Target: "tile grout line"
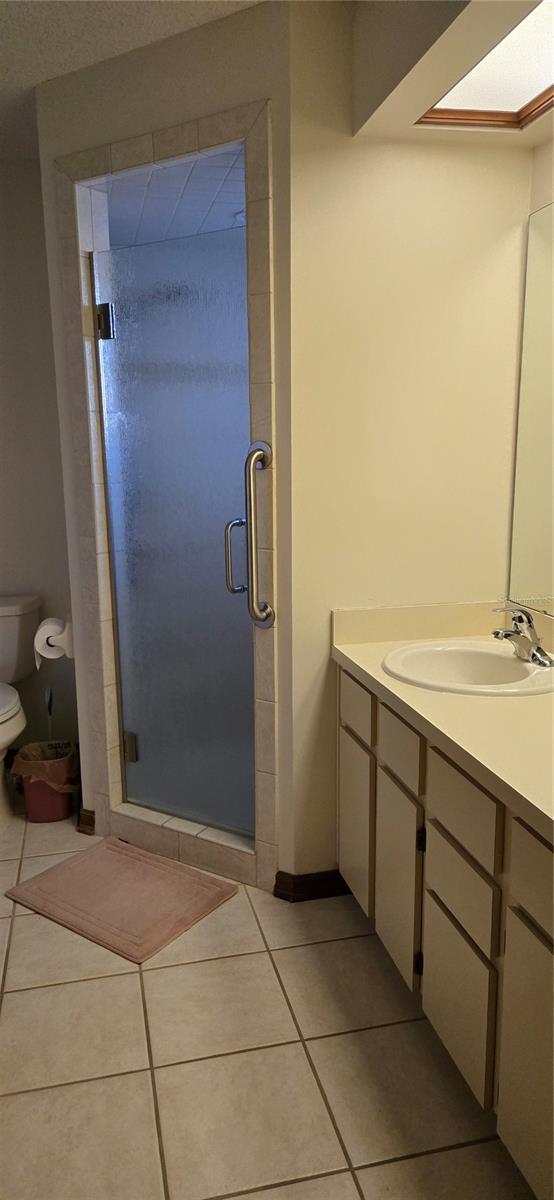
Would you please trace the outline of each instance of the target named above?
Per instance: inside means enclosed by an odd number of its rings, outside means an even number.
[[[126,978],[130,976],[135,977],[139,971],[135,971],[131,970],[117,972],[106,975],[85,976],[64,980],[59,980],[37,984],[31,984],[21,987],[17,987],[5,988],[4,996],[15,996],[33,991],[44,990],[51,988],[71,986],[81,983],[93,983],[111,979]]]
[[[307,1043],[324,1040],[331,1038],[347,1037],[348,1035],[395,1027],[401,1025],[427,1021],[426,1015],[422,1015],[409,1018],[405,1018],[393,1021],[383,1022],[377,1024],[355,1027],[348,1029],[343,1029],[328,1033],[320,1034],[304,1035],[303,1040]]]
[[[5,985],[7,977],[8,965],[12,941],[16,908],[16,902],[12,900],[12,912],[9,919],[10,923],[6,943],[4,959],[0,982],[0,1014],[2,1008],[5,991]],[[22,868],[28,823],[26,818],[24,818],[24,827],[20,850],[16,880],[16,886],[20,879]]]
[[[311,941],[287,943],[282,945],[270,947],[263,933],[264,942],[271,953],[278,953],[285,950],[302,949],[308,946],[314,946],[338,942],[360,940],[377,937],[375,929],[368,932],[356,934],[346,934],[342,936],[327,938],[317,938]],[[259,927],[262,932],[261,921],[249,897],[248,897]],[[251,889],[255,891],[258,890],[255,885],[243,884],[246,894]],[[281,903],[289,903],[286,901],[281,901]]]
[[[338,1170],[301,1176],[279,1181],[275,1183],[263,1184],[245,1190],[221,1193],[210,1197],[205,1200],[242,1200],[242,1198],[277,1191],[304,1183],[321,1180],[331,1179],[336,1177],[350,1174],[348,1168],[339,1168]]]
[[[336,1030],[325,1033],[303,1035],[303,1039],[306,1043],[348,1036],[354,1034],[425,1021],[427,1017],[423,1015],[414,1017],[368,1025]],[[138,976],[139,972],[128,971],[109,975],[86,977],[9,989],[5,989],[5,996],[17,996],[31,992],[53,988],[70,987],[75,984],[101,982],[107,979],[118,979]],[[156,1067],[180,1065],[190,1062],[196,1062],[219,1057],[226,1057],[240,1053],[245,1053],[255,1050],[269,1049],[281,1045],[296,1044],[298,1039],[286,1039],[280,1041],[240,1047],[236,1050],[220,1051],[191,1058],[174,1060],[164,1063],[156,1063]],[[208,962],[228,961],[229,956],[222,960],[204,960]],[[261,951],[256,953],[266,957],[267,951]],[[253,953],[236,957],[255,957]],[[205,965],[193,963],[180,965],[188,966]],[[167,970],[172,968],[159,968],[158,970]],[[100,1078],[104,1076],[94,1076],[90,1078]]]
[[[133,247],[137,245],[136,239],[138,235],[144,212],[148,192],[154,171],[154,162],[145,165],[145,171],[150,168],[148,180],[144,189],[140,212],[131,245]],[[108,229],[109,227],[109,208],[108,210]],[[128,174],[125,170],[121,174]],[[132,170],[132,168],[128,168],[127,171]],[[112,171],[112,179],[114,173]]]
[[[495,1133],[483,1137],[436,1147],[403,1155],[358,1164],[352,1169],[359,1171],[438,1154],[451,1152],[473,1146],[500,1141],[499,1135]],[[0,1099],[10,1099],[17,1096],[21,1096],[103,1081],[112,1079],[125,1078],[130,1076],[151,1074],[149,1067],[141,1067],[125,1071],[42,1085],[29,1088],[0,1093]],[[254,1053],[261,1050],[300,1045],[300,1039],[289,1042],[261,1046],[209,1056],[207,1060],[235,1056],[242,1053]],[[309,1175],[269,1184],[255,1186],[249,1190],[255,1193],[260,1190],[303,1181],[317,1177]],[[207,1061],[205,1059],[193,1059],[161,1064],[153,1069],[158,1071],[195,1062]],[[339,1174],[350,1173],[350,1168],[346,1167],[339,1168],[319,1174],[323,1176],[333,1176]],[[210,1200],[228,1200],[228,1192],[222,1195],[210,1198]],[[248,1192],[231,1193],[230,1196],[248,1194]]]
[[[43,983],[29,984],[22,987],[6,989],[6,994],[10,994],[58,986],[63,986],[80,982],[93,982],[100,979],[117,978],[129,975],[136,975],[140,969],[138,963],[134,967],[130,965],[128,970],[123,970],[100,975],[84,976],[63,980],[55,980]],[[255,951],[245,952],[235,955],[225,955],[220,958],[212,958],[180,963],[174,963],[163,966],[147,968],[148,973],[169,970],[179,967],[191,967],[233,958],[252,957],[265,954],[265,949]],[[48,917],[41,917],[45,920],[53,920]],[[76,936],[84,937],[86,935],[77,934]],[[42,916],[34,913],[29,915]],[[68,928],[63,925],[59,928]]]
[[[155,1074],[153,1061],[151,1040],[144,983],[141,966],[139,963],[139,977],[144,1024],[148,1058],[150,1079],[152,1091],[158,1147],[164,1196],[164,1200],[170,1200],[170,1196],[164,1148],[160,1113]]]
[[[96,1076],[89,1076],[82,1078],[47,1084],[38,1085],[33,1087],[0,1093],[0,1100],[10,1099],[12,1097],[40,1093],[67,1087],[74,1087],[80,1085],[85,1085],[111,1079],[117,1079],[130,1076],[143,1074],[144,1075],[149,1074],[149,1067],[145,1066]]]
[[[164,234],[164,241],[171,240],[179,240],[178,236],[170,235],[171,228],[175,220],[179,206],[186,190],[188,184],[194,172],[194,169],[197,164],[198,155],[202,152],[198,151],[190,155],[196,160],[192,162],[190,169],[180,191],[177,203],[174,208]],[[177,156],[182,159],[188,156]],[[168,160],[159,160],[162,162]],[[187,236],[195,236],[195,234]]]
[[[316,1084],[330,1120],[358,1195],[360,1200],[364,1200],[362,1188],[357,1178],[352,1161],[331,1107],[308,1050],[302,1031],[280,975],[260,921],[251,898],[247,893],[249,902],[263,940],[265,944],[280,988],[298,1033],[299,1041],[305,1056],[306,1061]]]
[[[35,854],[22,854],[21,859],[27,861],[30,859],[53,857],[64,855],[70,855],[80,852],[77,850],[51,850],[47,851],[41,851]],[[0,860],[1,861],[16,861],[14,860]],[[86,837],[90,835],[82,835]]]
[[[228,168],[225,176],[215,194],[208,210],[204,217],[198,230],[199,235],[203,232],[203,226],[206,222],[222,190],[237,162],[241,157],[243,164],[243,174],[245,185],[245,198],[244,207],[246,210],[246,164],[245,160],[244,149],[238,151],[233,162]]]
[[[194,162],[193,162],[179,191],[178,197],[165,228],[164,235],[162,240],[169,240],[168,235],[180,204],[185,192],[187,184],[190,178],[194,168]],[[165,169],[158,163],[154,162],[155,169]],[[163,164],[164,160],[159,160]],[[184,161],[182,157],[180,161]]]
[[[299,1043],[299,1039],[295,1038],[287,1041],[247,1047],[242,1047],[236,1050],[219,1052],[190,1059],[180,1059],[153,1065],[153,1070],[161,1071],[179,1066],[186,1066],[190,1064],[237,1056],[243,1054],[250,1054],[291,1045],[296,1047]],[[89,1083],[104,1079],[116,1078],[122,1075],[131,1075],[143,1073],[149,1068],[138,1067],[122,1071],[73,1079],[5,1092],[0,1092],[0,1098],[48,1090],[53,1088],[73,1086],[82,1083]]]
[[[266,946],[279,983],[294,1023],[298,1030],[300,1043],[304,1050],[314,1077],[340,1143],[359,1196],[364,1200],[364,1195],[357,1177],[358,1171],[376,1166],[381,1166],[400,1161],[405,1161],[442,1152],[449,1152],[469,1146],[481,1144],[499,1140],[497,1134],[488,1135],[467,1141],[386,1159],[354,1166],[343,1140],[331,1107],[309,1051],[309,1042],[324,1038],[345,1036],[354,1032],[364,1032],[364,1029],[342,1031],[336,1034],[320,1035],[306,1038],[302,1033],[297,1019],[283,983],[254,906],[249,895],[249,900]],[[365,1027],[369,1033],[374,1028],[389,1028],[399,1024],[413,1023],[428,1019],[424,1015],[395,1022],[389,1022],[382,1025]],[[220,1200],[226,1200],[225,1196]]]
[[[159,1071],[178,1066],[184,1066],[194,1063],[209,1061],[289,1046],[296,1046],[300,1044],[302,1038],[297,1037],[277,1042],[266,1043],[249,1046],[243,1046],[236,1049],[201,1055],[197,1057],[174,1060],[153,1064],[153,1069]],[[100,1079],[116,1078],[121,1075],[139,1074],[148,1068],[138,1067],[122,1071],[84,1077],[19,1089],[7,1092],[0,1092],[0,1097],[25,1094],[29,1092],[43,1091],[52,1088],[71,1086],[75,1084],[93,1082]],[[307,1042],[323,1040],[326,1038],[344,1036],[350,1033],[371,1032],[375,1029],[389,1028],[393,1025],[411,1022],[395,1022],[382,1025],[364,1027],[336,1034],[317,1035],[303,1040]],[[20,993],[9,992],[5,995],[16,995]],[[426,1018],[414,1018],[415,1021]],[[112,976],[111,978],[119,978],[119,976]]]
[[[302,1039],[298,1037],[278,1042],[267,1043],[250,1046],[243,1046],[233,1050],[223,1051],[191,1058],[179,1059],[153,1064],[153,1070],[162,1071],[170,1068],[219,1059],[233,1057],[244,1054],[252,1054],[271,1049],[276,1049],[287,1046],[298,1046]],[[71,1086],[80,1083],[89,1083],[101,1079],[117,1078],[122,1075],[140,1074],[148,1068],[138,1067],[122,1071],[73,1079],[5,1092],[0,1092],[0,1097],[25,1094],[29,1092],[43,1091],[52,1088]],[[372,1026],[345,1032],[370,1032],[374,1029],[390,1028],[390,1025]],[[303,1039],[307,1042],[323,1040],[327,1037],[342,1036],[341,1034],[329,1034],[308,1039]],[[6,995],[14,995],[19,993],[6,993]]]
[[[267,952],[265,943],[262,949],[213,956],[205,959],[195,959],[181,962],[162,964],[156,967],[142,967],[149,972],[173,969],[177,967],[192,966],[234,958],[251,957]],[[66,980],[56,980],[44,983],[29,984],[22,987],[5,989],[7,994],[24,991],[35,990],[46,987],[60,986],[71,983],[92,981],[99,979],[112,978],[136,973],[132,966],[127,970],[92,976],[84,976]],[[278,952],[290,949],[302,949],[307,946],[320,945],[349,940],[359,940],[369,936],[376,936],[375,935],[347,935],[346,937],[296,945],[279,947],[269,953]],[[33,910],[23,913],[14,912],[11,917],[1,918],[0,920],[13,920],[31,916],[37,916],[44,920],[53,920]],[[338,1036],[342,1033],[357,1032],[365,1029],[375,1028],[375,1026],[364,1026],[359,1029],[339,1031],[335,1034],[312,1035],[310,1041],[317,1037]],[[402,1023],[400,1022],[385,1022],[384,1025]],[[416,1020],[425,1018],[415,1017],[406,1020]],[[138,963],[134,966],[138,970]]]
[[[445,1153],[448,1153],[474,1146],[500,1141],[499,1134],[491,1134],[479,1138],[471,1139],[468,1141],[449,1144],[444,1146],[435,1147],[421,1151],[416,1151],[410,1154],[396,1156],[391,1158],[378,1160],[371,1162],[363,1163],[356,1167],[356,1171],[366,1170],[391,1165],[398,1163]]]
[[[211,1054],[205,1054],[197,1057],[155,1064],[154,1069],[160,1071],[177,1066],[184,1066],[223,1058],[236,1057],[243,1054],[251,1054],[271,1049],[276,1049],[287,1046],[294,1046],[298,1045],[298,1038],[292,1038],[279,1042],[275,1042],[261,1045],[245,1046],[234,1050],[222,1051]]]

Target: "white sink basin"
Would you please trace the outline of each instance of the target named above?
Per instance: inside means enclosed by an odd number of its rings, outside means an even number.
[[[463,638],[410,643],[390,651],[383,660],[383,668],[389,675],[414,685],[432,690],[500,696],[540,694],[554,690],[554,669],[525,662],[516,657],[511,646],[493,642],[492,638],[472,639]]]

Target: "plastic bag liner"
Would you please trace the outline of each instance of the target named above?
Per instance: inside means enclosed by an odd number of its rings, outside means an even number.
[[[18,751],[11,768],[12,774],[31,780],[39,780],[45,782],[54,790],[60,793],[74,792],[78,786],[78,763],[75,748],[71,742],[60,741],[58,742],[40,742],[29,744]]]

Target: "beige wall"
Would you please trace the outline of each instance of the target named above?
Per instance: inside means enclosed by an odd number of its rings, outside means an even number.
[[[306,872],[335,864],[335,681],[328,655],[331,608],[493,599],[505,596],[525,222],[528,211],[530,156],[526,151],[451,145],[380,144],[349,137],[349,26],[340,4],[293,5],[291,37],[292,323],[292,450],[294,831],[294,870]]]
[[[532,165],[530,211],[533,212],[554,200],[554,169],[553,152],[554,144],[551,140],[537,147],[533,150]]]
[[[70,607],[67,555],[58,426],[39,166],[34,161],[0,161],[0,330],[0,593],[34,592],[43,596],[43,614],[65,616]],[[54,735],[76,735],[76,716],[73,665],[65,660],[44,664],[40,672],[17,684],[29,723],[20,740],[35,740],[48,736],[43,696],[47,685],[54,690]]]
[[[359,0],[353,7],[353,75],[352,102],[354,131],[360,130],[372,114],[463,10],[467,6],[468,0],[404,0]]]

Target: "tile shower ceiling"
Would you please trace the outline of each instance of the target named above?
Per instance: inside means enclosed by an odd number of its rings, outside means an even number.
[[[162,165],[150,166],[107,179],[111,247],[122,247],[195,235],[245,225],[244,147],[240,144],[235,144]]]

